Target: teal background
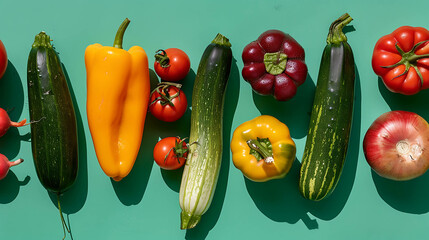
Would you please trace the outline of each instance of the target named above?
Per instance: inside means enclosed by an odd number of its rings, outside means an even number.
[[[61,197],[62,207],[75,239],[273,239],[277,238],[292,239],[424,239],[426,235],[429,218],[429,174],[407,182],[396,182],[384,179],[372,172],[363,155],[362,146],[363,137],[370,124],[382,113],[392,110],[412,110],[428,120],[429,113],[426,109],[429,92],[425,91],[413,96],[403,96],[389,92],[373,72],[371,66],[372,51],[377,39],[403,25],[429,27],[427,19],[428,0],[407,2],[401,1],[344,1],[336,0],[314,1],[258,1],[254,0],[182,1],[80,1],[7,1],[1,0],[0,37],[7,49],[9,64],[6,74],[0,81],[0,107],[10,110],[10,117],[15,121],[29,117],[26,81],[27,58],[35,35],[43,30],[50,35],[68,74],[78,119],[80,168],[78,178],[74,186]],[[190,109],[182,119],[174,123],[162,123],[148,115],[140,154],[130,175],[119,183],[112,182],[102,171],[96,159],[86,119],[86,74],[84,62],[84,51],[87,46],[94,43],[111,45],[118,26],[126,16],[132,21],[125,34],[124,49],[137,44],[147,50],[151,70],[154,62],[153,55],[157,49],[175,47],[185,50],[191,59],[191,71],[183,83],[185,92],[191,99],[193,82],[200,58],[205,48],[219,31],[230,39],[234,58],[225,103],[223,161],[218,184],[212,205],[196,228],[188,231],[179,229],[180,220],[179,193],[181,171],[163,171],[153,162],[152,149],[160,137],[180,135],[185,138],[189,133]],[[298,189],[299,169],[305,143],[309,119],[321,56],[330,23],[347,11],[354,19],[347,31],[348,40],[354,51],[356,64],[356,81],[354,119],[348,155],[340,182],[332,195],[321,202],[312,202],[301,198]],[[12,168],[7,177],[0,182],[0,239],[61,239],[63,234],[55,197],[50,195],[41,185],[36,175],[31,153],[30,130],[29,126],[9,131],[0,141],[0,151],[12,160],[20,157],[26,160],[22,165]],[[291,34],[305,49],[309,75],[293,100],[286,102],[277,102],[272,98],[255,95],[241,76],[241,54],[243,47],[267,29],[279,29]],[[232,165],[229,144],[232,131],[240,124],[262,114],[272,115],[288,125],[297,147],[297,158],[290,172],[284,179],[261,183],[250,182]]]

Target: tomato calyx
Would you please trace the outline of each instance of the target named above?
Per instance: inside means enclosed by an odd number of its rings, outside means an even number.
[[[172,150],[179,164],[181,164],[180,159],[185,157],[188,151],[188,145],[187,143],[184,147],[183,144],[183,143],[186,139],[187,138],[180,139],[178,136],[175,140],[175,146],[169,150],[164,159],[164,163],[166,162],[169,155],[171,155],[170,154]]]
[[[162,49],[159,49],[157,52],[156,50],[155,61],[159,63],[162,68],[166,68],[170,67],[170,60],[168,56],[167,55],[166,51]]]
[[[403,57],[400,61],[395,64],[388,66],[380,66],[383,68],[394,68],[401,65],[405,65],[405,69],[403,73],[395,77],[394,79],[402,76],[408,73],[408,72],[411,67],[414,68],[419,77],[421,85],[423,86],[424,80],[420,70],[418,68],[416,64],[418,60],[424,58],[428,58],[429,54],[418,55],[415,52],[419,46],[420,47],[423,44],[427,43],[429,40],[425,40],[414,45],[412,49],[408,52],[404,52],[396,42],[395,46],[398,53]]]
[[[157,87],[151,92],[151,95],[155,92],[159,93],[159,97],[155,98],[150,104],[151,105],[158,101],[160,101],[161,105],[164,106],[168,104],[169,105],[173,107],[175,106],[173,102],[172,101],[174,98],[179,97],[180,99],[180,91],[178,91],[174,94],[170,96],[169,89],[171,86],[175,87],[179,90],[180,90],[182,85],[180,84],[173,83],[169,82],[161,82],[163,83],[159,83]]]

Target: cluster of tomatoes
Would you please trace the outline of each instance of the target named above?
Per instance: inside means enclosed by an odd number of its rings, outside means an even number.
[[[154,70],[161,80],[157,87],[153,90],[150,97],[149,110],[151,114],[161,121],[172,122],[179,120],[183,116],[187,109],[187,99],[185,93],[181,90],[181,86],[178,82],[186,77],[190,70],[190,62],[189,58],[185,52],[176,48],[171,48],[164,50],[158,50],[155,56]],[[166,137],[158,142],[155,146],[153,155],[156,163],[162,168],[168,170],[173,170],[182,167],[185,162],[188,152],[188,148],[185,140],[178,137]]]

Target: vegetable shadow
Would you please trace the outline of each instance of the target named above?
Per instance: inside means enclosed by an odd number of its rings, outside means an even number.
[[[87,198],[88,190],[88,178],[87,155],[87,147],[83,121],[80,108],[76,98],[75,92],[73,88],[65,65],[61,63],[62,68],[65,75],[68,86],[73,104],[75,112],[77,128],[78,144],[78,172],[76,180],[72,187],[61,195],[60,198],[62,211],[67,214],[72,214],[78,212],[85,204]],[[57,206],[57,195],[48,191],[50,197],[52,202]]]
[[[311,219],[308,213],[310,213],[317,218],[325,220],[331,220],[337,216],[343,209],[347,201],[352,189],[356,174],[357,162],[359,158],[360,135],[361,127],[361,94],[360,79],[358,71],[355,66],[356,77],[355,82],[355,95],[352,127],[347,156],[341,177],[336,188],[331,195],[320,201],[314,201],[308,200],[302,197],[299,191],[299,183],[301,163],[296,158],[290,171],[286,177],[282,179],[273,180],[263,183],[259,183],[253,182],[245,178],[245,181],[248,192],[258,209],[266,216],[272,220],[278,222],[287,222],[291,224],[296,224],[300,219],[310,231],[319,227],[316,219]]]
[[[233,58],[232,63],[231,70],[225,95],[223,118],[223,148],[222,161],[219,176],[214,195],[211,205],[207,212],[202,216],[201,221],[195,228],[186,230],[185,240],[201,240],[206,238],[209,232],[216,224],[220,216],[225,198],[227,187],[228,178],[230,163],[230,144],[233,120],[238,102],[240,85],[240,72],[238,69],[235,58]]]
[[[301,164],[296,158],[290,171],[284,178],[272,180],[265,182],[254,182],[243,176],[247,190],[258,209],[266,216],[272,220],[278,222],[287,222],[293,224],[297,223],[301,219],[308,229],[317,229],[318,225],[317,220],[311,219],[308,213],[308,209],[311,205],[311,201],[305,201],[298,190]]]
[[[429,180],[429,174],[425,174],[417,178],[411,180],[405,181],[396,181],[384,178],[380,176],[375,172],[371,170],[374,183],[376,187],[377,192],[384,201],[393,208],[399,211],[407,213],[416,214],[421,214],[429,212],[429,208],[428,204],[429,198],[429,190],[427,187]]]
[[[181,89],[183,90],[187,99],[188,104],[187,109],[184,115],[178,120],[174,122],[165,122],[158,120],[157,128],[158,136],[161,139],[167,137],[173,137],[177,136],[181,138],[187,138],[186,142],[188,142],[190,133],[191,115],[191,108],[193,87],[196,75],[193,69],[190,69],[190,71],[185,78],[178,82],[182,85]],[[164,170],[160,168],[161,173],[164,181],[168,187],[172,190],[176,192],[180,192],[180,187],[182,175],[184,167],[182,167],[176,170]]]
[[[299,139],[304,138],[307,134],[314,97],[315,89],[315,83],[308,73],[306,80],[300,87],[299,85],[296,95],[288,101],[278,101],[272,96],[262,96],[253,91],[253,98],[256,106],[262,115],[270,115],[275,117],[288,126],[292,138]]]
[[[429,206],[427,202],[429,199],[429,190],[427,186],[429,182],[429,174],[427,173],[417,178],[406,181],[396,181],[384,178],[372,171],[372,177],[378,193],[383,200],[394,209],[403,212],[415,214],[421,214],[429,212]],[[391,92],[386,88],[380,77],[378,79],[378,86],[381,94],[392,111],[399,110],[414,112],[421,116],[427,121],[429,120],[429,113],[427,110],[427,99],[429,99],[429,90],[423,90],[417,94],[409,96]]]
[[[0,204],[6,204],[12,202],[18,195],[20,188],[21,187],[27,185],[30,180],[30,176],[26,176],[24,180],[20,181],[15,174],[14,174],[12,169],[11,169],[5,178],[0,181]]]
[[[418,93],[414,95],[405,95],[397,93],[392,92],[387,89],[380,77],[378,77],[378,84],[379,90],[386,103],[387,103],[392,111],[396,110],[400,110],[414,112],[421,116],[427,121],[429,121],[429,111],[427,111],[427,102],[429,98],[429,89],[423,90]]]
[[[23,110],[24,100],[24,92],[22,83],[19,75],[14,65],[8,59],[8,65],[6,71],[4,75],[0,80],[0,107],[6,110],[11,120],[16,122],[22,120],[20,118]],[[21,143],[20,145],[21,140],[28,140],[30,136],[25,134],[21,136],[19,135],[19,131],[16,127],[11,127],[8,131],[4,136],[0,138],[0,152],[11,160],[17,157],[20,151]],[[29,132],[29,126],[19,128],[24,132]]]
[[[111,180],[112,185],[117,196],[121,203],[127,206],[136,205],[141,202],[148,183],[154,160],[152,156],[153,149],[158,139],[156,129],[157,121],[148,111],[146,115],[145,124],[142,141],[139,152],[134,165],[129,175],[120,181],[117,182],[112,179]],[[149,70],[150,78],[150,82],[151,90],[156,87],[158,79],[155,72],[151,69]]]

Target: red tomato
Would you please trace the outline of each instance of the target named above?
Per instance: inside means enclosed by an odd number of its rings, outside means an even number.
[[[5,72],[7,67],[8,61],[6,50],[1,40],[0,41],[0,79],[2,78]]]
[[[179,49],[175,48],[171,48],[164,50],[159,50],[155,56],[156,62],[155,60],[154,67],[155,71],[160,78],[165,81],[176,82],[186,77],[186,76],[190,70],[190,61],[188,55],[183,51]]]
[[[416,94],[421,90],[429,88],[429,31],[421,27],[416,27],[404,26],[397,29],[392,33],[380,38],[376,44],[373,53],[372,62],[372,66],[375,73],[380,76],[386,86],[390,91],[408,95]]]
[[[161,139],[155,146],[153,154],[155,162],[162,168],[168,170],[174,170],[179,168],[184,165],[188,152],[187,145],[184,140],[177,137],[166,137],[168,138]]]
[[[407,180],[415,178],[425,173],[429,167],[429,124],[421,117],[415,113],[403,111],[392,111],[384,114],[375,120],[368,130],[364,138],[363,145],[364,153],[368,163],[374,171],[383,177],[395,180]]]
[[[182,117],[186,111],[187,107],[187,99],[185,93],[180,89],[180,85],[164,84],[159,85],[151,94],[150,100],[149,111],[158,119],[162,121],[170,122],[174,122]]]

